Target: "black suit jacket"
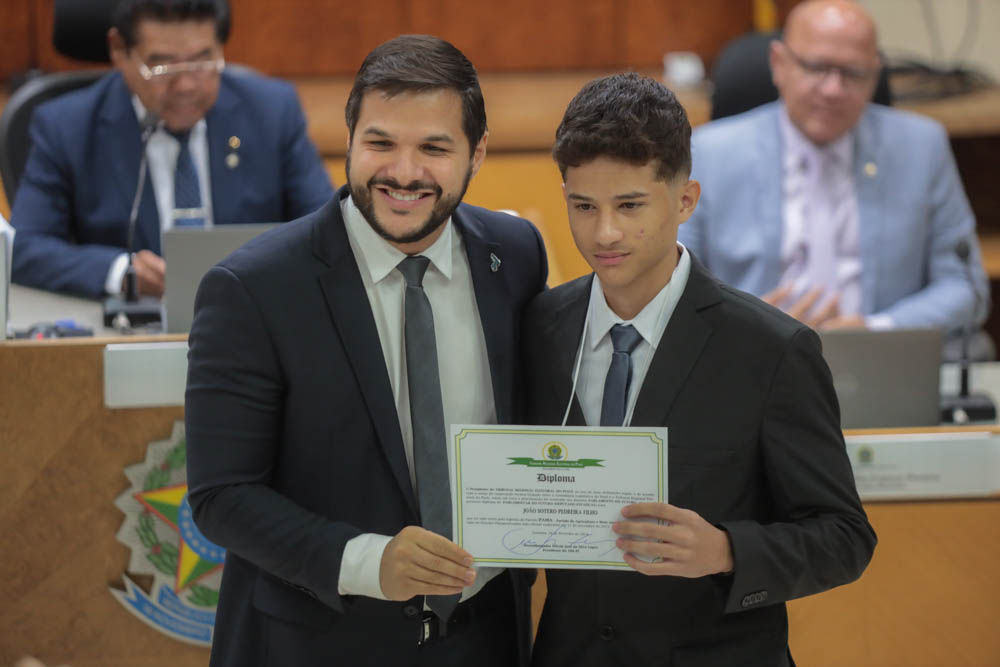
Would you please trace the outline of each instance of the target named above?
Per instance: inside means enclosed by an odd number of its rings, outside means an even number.
[[[547,570],[548,593],[535,646],[535,665],[671,665],[678,667],[788,664],[786,601],[856,580],[871,558],[876,539],[858,498],[839,423],[839,408],[817,335],[807,327],[753,297],[720,284],[693,259],[688,283],[666,328],[638,396],[632,426],[668,426],[669,503],[695,511],[730,534],[734,555],[734,574],[699,578],[649,577],[633,572]],[[530,424],[560,424],[570,395],[573,365],[588,305],[592,276],[586,276],[536,297],[523,321]],[[581,408],[574,397],[569,424],[584,424]]]
[[[376,326],[338,206],[348,191],[341,189],[338,197],[314,213],[260,236],[209,271],[199,287],[190,337],[186,422],[190,500],[198,526],[208,538],[228,549],[219,603],[212,666],[371,664],[409,664],[415,660],[422,598],[400,603],[337,594],[341,558],[346,541],[364,532],[393,535],[407,525],[419,525],[417,504],[411,487],[396,410]],[[544,287],[548,269],[539,232],[524,220],[462,204],[452,217],[464,240],[487,346],[498,421],[513,422],[517,409],[519,322],[524,304]],[[530,578],[523,573],[506,573],[514,581],[525,640],[522,655],[526,661]],[[502,260],[498,272],[490,271],[491,252]]]

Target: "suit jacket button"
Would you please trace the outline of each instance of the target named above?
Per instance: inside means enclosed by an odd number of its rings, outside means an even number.
[[[600,628],[599,632],[599,636],[604,640],[608,641],[612,640],[615,636],[615,631],[612,625],[605,625]]]
[[[408,604],[403,607],[403,615],[407,618],[411,619],[415,618],[420,615],[420,609],[416,605],[412,604]]]

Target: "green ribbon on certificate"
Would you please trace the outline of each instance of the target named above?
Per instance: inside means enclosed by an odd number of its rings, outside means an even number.
[[[602,467],[601,462],[605,459],[583,459],[562,461],[542,460],[529,457],[508,457],[509,461],[508,465],[523,465],[529,467],[566,468]]]

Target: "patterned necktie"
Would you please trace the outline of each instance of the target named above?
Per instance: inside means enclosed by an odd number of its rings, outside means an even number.
[[[422,285],[422,280],[431,260],[422,256],[411,256],[403,260],[397,267],[406,282],[404,302],[404,330],[408,388],[413,436],[413,456],[420,513],[423,527],[450,539],[452,534],[451,502],[446,449],[447,445],[432,308]],[[459,602],[460,594],[446,596],[426,596],[425,602],[445,623]]]
[[[813,165],[813,187],[809,202],[809,216],[806,220],[808,246],[806,268],[808,288],[821,287],[826,296],[840,291],[837,278],[838,254],[837,240],[845,223],[846,201],[837,155],[831,152],[821,152]]]
[[[180,144],[174,176],[174,202],[173,217],[175,226],[196,227],[204,226],[205,214],[201,204],[200,188],[197,170],[189,148],[190,130],[181,132],[169,132]]]
[[[624,424],[628,392],[632,372],[631,353],[642,339],[641,334],[631,325],[615,324],[610,331],[614,350],[605,382],[600,421],[601,426],[612,426],[619,427]]]

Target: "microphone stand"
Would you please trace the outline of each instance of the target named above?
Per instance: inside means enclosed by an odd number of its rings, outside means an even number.
[[[109,296],[104,301],[103,315],[104,325],[125,332],[135,327],[161,321],[162,317],[160,300],[153,297],[140,297],[134,265],[134,239],[138,213],[145,186],[148,159],[146,150],[150,138],[160,123],[157,113],[148,111],[141,123],[141,143],[142,147],[137,186],[129,216],[127,244],[127,266],[124,278],[124,299],[120,296]]]
[[[960,366],[960,386],[958,396],[943,396],[941,400],[941,417],[943,423],[965,424],[972,422],[995,422],[997,414],[996,407],[990,396],[979,393],[969,393],[969,373],[970,361],[969,344],[975,320],[980,308],[981,296],[972,275],[969,262],[970,246],[967,240],[963,239],[956,245],[955,251],[965,268],[966,274],[974,293],[974,309],[969,319],[964,323],[962,331]]]

